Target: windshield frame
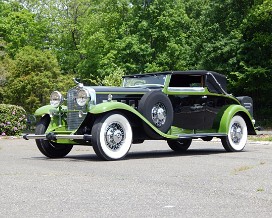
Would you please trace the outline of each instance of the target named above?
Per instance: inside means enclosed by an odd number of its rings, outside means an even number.
[[[167,74],[159,73],[157,74],[141,74],[126,76],[123,77],[122,87],[160,87],[164,87],[166,80]],[[134,79],[134,83],[133,81]],[[130,83],[132,84],[129,84]],[[139,84],[136,84],[137,83]]]

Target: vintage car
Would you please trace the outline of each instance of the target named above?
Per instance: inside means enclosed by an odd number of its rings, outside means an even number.
[[[193,139],[201,139],[205,141],[209,141],[216,137],[221,139],[222,144],[227,152],[242,151],[246,144],[248,134],[255,135],[253,112],[253,103],[251,97],[245,96],[236,98],[227,92],[226,86],[227,80],[225,76],[211,71],[170,71],[164,72],[124,76],[122,87],[84,86],[81,82],[68,91],[65,101],[60,91],[53,91],[50,97],[50,104],[36,110],[35,115],[41,117],[34,134],[23,135],[25,139],[36,139],[36,143],[41,153],[50,158],[58,158],[66,156],[75,145],[91,145],[98,156],[105,160],[117,160],[125,157],[130,150],[131,144],[142,143],[146,140],[166,140],[172,151],[183,152],[188,149]]]

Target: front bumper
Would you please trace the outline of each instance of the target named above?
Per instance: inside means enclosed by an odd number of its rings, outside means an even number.
[[[79,140],[90,141],[92,139],[92,135],[85,134],[83,135],[70,135],[60,134],[56,134],[52,132],[49,133],[40,135],[31,134],[27,134],[23,135],[23,137],[25,140],[34,139],[41,139],[46,140],[55,141],[59,139]]]

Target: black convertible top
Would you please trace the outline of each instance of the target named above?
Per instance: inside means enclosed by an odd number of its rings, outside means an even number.
[[[206,75],[206,78],[205,83],[208,88],[211,92],[226,94],[227,94],[227,79],[225,75],[220,74],[216,72],[204,70],[191,70],[187,71],[171,71],[159,72],[143,74],[139,74],[129,75],[123,76],[123,78],[132,78],[149,76],[161,74],[165,74],[165,75],[169,74],[173,74],[192,75]]]

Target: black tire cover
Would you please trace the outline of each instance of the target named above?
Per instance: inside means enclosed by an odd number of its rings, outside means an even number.
[[[170,100],[167,95],[166,95],[160,90],[157,90],[146,93],[139,102],[138,109],[141,114],[158,129],[163,133],[167,133],[171,126],[173,122],[173,109],[172,104]],[[166,119],[164,123],[164,124],[159,127],[155,124],[152,118],[152,108],[159,103],[163,104],[166,110]],[[143,120],[143,126],[148,136],[155,139],[161,138],[155,131],[151,129],[149,125],[147,125]]]

